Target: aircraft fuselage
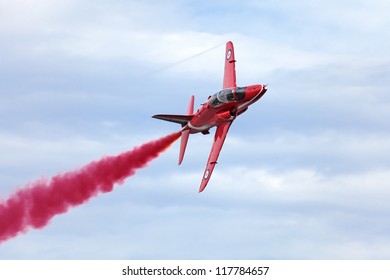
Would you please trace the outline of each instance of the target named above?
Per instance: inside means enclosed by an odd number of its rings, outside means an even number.
[[[191,96],[187,111],[185,115],[163,114],[154,115],[153,118],[159,119],[180,124],[182,126],[179,159],[179,166],[182,162],[190,134],[198,133],[209,134],[209,129],[215,126],[216,128],[214,139],[210,153],[200,186],[199,192],[203,191],[208,183],[218,159],[219,155],[227,134],[231,125],[237,116],[245,112],[249,106],[259,100],[267,90],[267,86],[262,84],[257,84],[244,87],[237,87],[236,83],[235,58],[233,43],[230,41],[226,43],[226,49],[224,58],[225,64],[223,80],[223,89],[217,93],[209,97],[203,105],[194,113],[194,95]]]
[[[247,110],[248,106],[260,99],[267,90],[265,85],[258,84],[245,87],[240,87],[225,89],[213,95],[208,97],[207,101],[199,108],[188,123],[182,130],[190,129],[191,134],[202,132],[207,133],[210,128],[217,126],[224,122],[232,121],[240,114]]]

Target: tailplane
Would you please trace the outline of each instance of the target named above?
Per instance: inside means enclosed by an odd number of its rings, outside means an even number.
[[[177,115],[161,114],[157,114],[159,115],[155,115],[151,117],[154,118],[166,121],[177,123],[182,125],[183,128],[193,117],[192,115]]]
[[[183,129],[182,132],[181,138],[181,142],[179,158],[178,164],[180,165],[182,163],[184,156],[188,140],[189,139],[190,129]],[[194,108],[194,95],[192,95],[188,106],[186,115],[191,117],[192,119]]]
[[[190,130],[187,126],[188,122],[192,119],[193,115],[194,107],[194,96],[192,95],[188,106],[186,115],[174,115],[162,114],[151,116],[154,118],[163,120],[180,124],[183,128],[181,136],[181,143],[180,148],[179,159],[178,164],[180,165],[182,163],[184,156],[187,144],[189,138]]]

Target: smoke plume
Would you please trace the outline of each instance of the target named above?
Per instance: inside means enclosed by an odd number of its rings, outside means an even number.
[[[30,228],[41,228],[48,224],[53,216],[67,212],[69,208],[79,205],[86,202],[91,198],[101,193],[109,192],[113,190],[114,184],[121,183],[128,177],[134,175],[137,169],[146,167],[147,163],[156,158],[159,154],[165,150],[180,136],[180,131],[156,140],[144,144],[131,150],[115,156],[108,156],[88,164],[78,170],[57,175],[49,179],[42,179],[29,184],[25,187],[16,191],[13,195],[4,201],[0,201],[0,243],[19,234],[25,232]]]

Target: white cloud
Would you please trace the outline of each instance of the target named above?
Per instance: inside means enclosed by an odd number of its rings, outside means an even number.
[[[217,173],[213,184],[232,193],[237,191],[238,185],[240,186],[238,193],[245,193],[245,200],[252,198],[256,200],[263,197],[285,201],[305,201],[326,202],[346,206],[357,207],[361,206],[370,207],[384,207],[390,192],[387,187],[387,182],[390,178],[390,170],[377,170],[358,173],[346,174],[323,174],[311,169],[304,169],[290,170],[283,172],[274,172],[262,169],[254,169],[249,167],[241,168],[234,167],[223,172]]]
[[[91,5],[90,10],[86,15],[82,15],[80,11],[87,10],[86,6],[77,2],[63,3],[58,7],[51,2],[41,1],[41,5],[33,6],[16,3],[7,8],[6,14],[11,15],[20,14],[20,9],[31,9],[30,18],[19,19],[14,21],[3,19],[5,23],[14,22],[17,26],[8,26],[8,30],[13,33],[16,29],[23,34],[28,42],[20,47],[36,55],[46,55],[51,54],[72,56],[96,60],[103,60],[128,59],[151,65],[156,69],[170,65],[229,40],[237,40],[236,48],[238,61],[243,63],[238,67],[240,76],[260,77],[277,69],[299,69],[326,64],[338,58],[316,51],[300,50],[293,46],[282,45],[278,42],[272,42],[264,38],[228,32],[221,34],[191,29],[191,17],[186,17],[187,13],[179,3],[168,5],[157,5],[146,2],[132,2],[128,4],[116,5],[109,5],[98,3]],[[218,52],[214,51],[204,56],[197,57],[196,61],[187,62],[183,67],[178,67],[176,73],[210,74],[219,75],[221,71],[223,47]],[[33,40],[27,35],[33,32],[40,40]],[[178,29],[177,22],[188,23]],[[162,29],[158,22],[164,22],[165,29]],[[167,16],[171,19],[167,23]]]
[[[150,168],[129,179],[125,185],[116,187],[114,192],[102,195],[66,214],[54,218],[52,223],[42,230],[30,231],[27,235],[18,237],[2,245],[3,252],[13,258],[23,255],[32,258],[148,258],[156,259],[183,258],[229,259],[266,258],[344,259],[387,258],[389,244],[386,232],[389,209],[387,202],[389,191],[386,186],[390,174],[390,170],[338,175],[323,174],[310,169],[279,171],[251,168],[216,169],[212,181],[203,193],[197,193],[199,174],[175,172],[148,176],[157,166],[153,164]],[[76,249],[68,244],[84,244]],[[22,252],[29,247],[35,254]],[[54,247],[58,253],[51,253]]]
[[[225,10],[178,1],[160,4],[149,1],[121,1],[116,3],[79,1],[0,1],[0,48],[7,54],[0,68],[4,81],[0,89],[1,130],[0,135],[2,194],[9,194],[10,187],[41,175],[49,176],[60,170],[77,167],[106,153],[114,154],[178,128],[173,125],[144,121],[149,112],[184,113],[188,95],[195,91],[198,104],[221,84],[224,46],[160,72],[140,79],[131,74],[161,69],[229,40],[235,41],[238,85],[270,81],[268,94],[233,125],[210,183],[203,194],[197,193],[204,166],[211,147],[212,135],[191,137],[184,164],[177,168],[178,144],[156,161],[111,193],[100,196],[62,216],[55,217],[48,227],[13,239],[0,247],[0,255],[15,258],[200,258],[387,258],[389,250],[388,229],[388,192],[386,184],[390,180],[388,120],[388,74],[387,1],[359,1],[351,8],[348,2],[300,2],[278,4],[252,2],[250,7],[241,2],[238,10],[232,1]]]

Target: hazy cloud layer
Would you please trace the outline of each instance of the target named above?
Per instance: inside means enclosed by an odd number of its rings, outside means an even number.
[[[22,187],[29,181],[73,169],[107,154],[115,154],[179,129],[173,124],[152,120],[150,116],[157,113],[184,113],[191,94],[195,94],[197,106],[222,86],[224,42],[231,40],[235,43],[238,85],[269,83],[269,92],[233,124],[211,182],[204,193],[198,195],[197,190],[212,142],[212,136],[192,135],[183,165],[177,168],[178,144],[113,192],[99,197],[54,219],[48,227],[22,235],[0,246],[0,259],[117,259],[121,258],[140,259],[236,259],[266,258],[271,259],[387,259],[390,251],[389,194],[390,164],[390,118],[389,77],[390,71],[388,1],[298,1],[280,4],[269,1],[220,2],[174,1],[159,3],[152,1],[21,1],[0,1],[0,181],[1,200],[7,198],[17,186]]]

